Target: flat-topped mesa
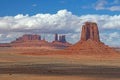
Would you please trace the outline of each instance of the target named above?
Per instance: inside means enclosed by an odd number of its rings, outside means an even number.
[[[92,22],[85,22],[85,23],[82,27],[81,40],[82,41],[86,41],[90,39],[91,40],[95,41],[100,42],[99,33],[99,31],[96,23]]]
[[[36,35],[35,33],[35,35],[31,34],[24,34],[23,36],[18,38],[14,41],[10,42],[13,43],[25,42],[30,41],[37,41],[41,40],[41,36],[40,35]]]
[[[39,35],[26,34],[24,35],[23,35],[22,39],[24,40],[22,41],[34,40],[41,40],[41,36]]]

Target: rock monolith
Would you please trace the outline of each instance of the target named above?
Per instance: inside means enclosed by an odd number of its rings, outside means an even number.
[[[85,22],[85,23],[82,27],[81,40],[82,41],[86,41],[90,39],[90,40],[97,41],[99,42],[100,40],[99,35],[99,31],[96,23],[92,22]]]
[[[81,38],[77,43],[66,49],[67,52],[67,50],[70,51],[65,53],[71,53],[76,54],[74,53],[89,55],[87,54],[91,55],[95,55],[98,54],[99,55],[104,54],[111,55],[109,54],[113,55],[113,54],[118,52],[114,49],[106,45],[102,42],[100,40],[98,27],[96,23],[94,22],[85,22],[83,26],[82,27]]]

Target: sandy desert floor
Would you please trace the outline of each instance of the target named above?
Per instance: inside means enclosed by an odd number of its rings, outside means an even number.
[[[116,56],[115,54],[115,57],[110,55],[111,56],[102,56],[104,55],[99,56],[95,56],[77,55],[54,55],[45,55],[52,52],[54,51],[59,51],[56,49],[50,49],[28,48],[0,48],[0,79],[5,80],[120,80],[120,56]],[[30,55],[26,54],[23,53],[30,53]],[[32,54],[36,53],[35,54],[35,55]],[[110,57],[112,58],[109,58]]]
[[[32,75],[18,74],[9,75],[7,74],[2,74],[1,76],[0,74],[0,79],[3,80],[120,80],[119,78],[103,78],[91,77],[77,76],[50,76],[36,75]]]

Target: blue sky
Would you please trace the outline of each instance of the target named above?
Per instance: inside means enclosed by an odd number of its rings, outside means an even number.
[[[24,34],[30,33],[41,34],[47,34],[45,35],[47,36],[49,41],[53,41],[52,40],[51,36],[55,33],[66,34],[68,42],[74,43],[78,41],[80,37],[81,27],[84,22],[88,21],[92,21],[97,23],[99,28],[100,32],[101,41],[107,44],[108,45],[115,46],[119,46],[120,40],[120,0],[0,0],[0,42],[9,42],[15,39],[15,38]],[[49,32],[49,35],[46,35],[48,34]]]
[[[55,13],[60,10],[65,9],[66,9],[71,12],[75,15],[79,15],[92,14],[101,14],[99,15],[103,14],[116,15],[116,14],[118,15],[120,10],[112,11],[112,12],[109,10],[95,10],[94,8],[97,4],[100,1],[98,0],[89,0],[91,1],[87,0],[0,0],[0,16],[14,16],[18,14],[25,14],[34,15],[40,13],[51,13],[51,14]],[[102,1],[106,1],[110,4],[106,5],[105,6],[105,7],[114,6],[114,4],[111,4],[116,1],[120,1],[118,0],[100,0]],[[120,4],[116,4],[118,3],[116,2],[115,6],[119,5],[118,6],[120,5]]]

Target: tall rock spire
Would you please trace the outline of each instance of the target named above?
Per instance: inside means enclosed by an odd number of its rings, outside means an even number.
[[[58,41],[58,34],[55,34],[55,41]]]
[[[99,31],[96,23],[90,22],[85,22],[85,23],[82,27],[81,40],[82,41],[86,41],[90,39],[91,40],[100,42],[98,41],[100,41],[99,36]]]

